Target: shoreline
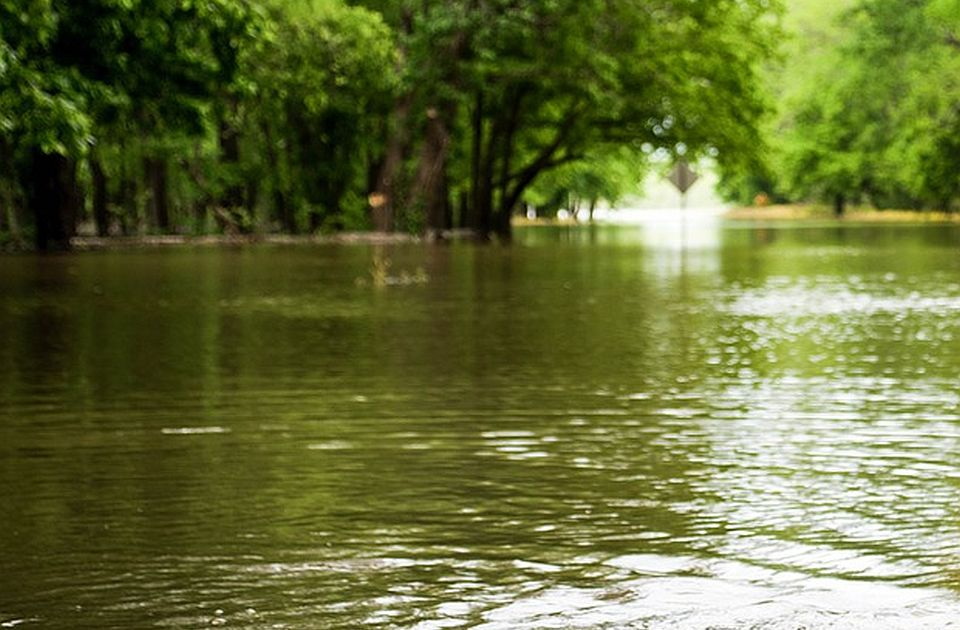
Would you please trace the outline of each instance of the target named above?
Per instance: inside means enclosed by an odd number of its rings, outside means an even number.
[[[862,223],[901,224],[920,223],[949,224],[960,223],[960,213],[951,213],[927,210],[908,210],[896,209],[880,210],[870,207],[852,206],[840,217],[835,216],[831,206],[807,204],[783,204],[782,205],[733,207],[721,214],[721,220],[737,222],[769,222],[773,223],[794,222],[821,222],[857,224]]]
[[[71,237],[71,251],[97,251],[183,247],[220,247],[260,245],[296,246],[301,245],[387,245],[472,240],[470,234],[461,230],[451,230],[437,237],[393,232],[357,231],[317,235],[264,234],[232,235],[224,234],[190,235],[179,234],[100,237],[88,234]],[[811,204],[783,204],[766,206],[741,206],[728,208],[718,215],[721,221],[737,224],[808,224],[813,225],[836,224],[858,225],[881,224],[921,224],[944,225],[960,224],[960,212],[900,210],[878,210],[874,208],[851,206],[843,216],[836,218],[831,207]],[[544,218],[530,219],[519,217],[513,221],[514,227],[576,226],[589,224],[568,219],[562,220]],[[0,254],[30,253],[35,251],[28,243],[11,241],[0,244]]]
[[[212,234],[208,235],[158,235],[136,236],[78,236],[71,238],[71,246],[77,251],[136,248],[157,248],[183,246],[242,246],[259,244],[276,245],[308,245],[337,243],[342,244],[389,244],[421,242],[424,238],[404,233],[366,232],[345,232],[337,234],[316,235],[261,234],[235,235]]]

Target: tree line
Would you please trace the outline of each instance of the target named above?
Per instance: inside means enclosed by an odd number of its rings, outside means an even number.
[[[612,200],[637,183],[652,163],[678,157],[714,159],[723,173],[742,173],[757,161],[762,116],[769,106],[760,72],[776,41],[777,6],[770,0],[388,0],[345,2],[341,0],[0,0],[0,233],[31,237],[39,249],[66,249],[79,224],[95,226],[97,234],[303,232],[368,229],[439,233],[461,227],[481,238],[510,236],[510,217],[530,199],[545,207],[574,195],[592,207],[600,199]]]
[[[957,210],[960,205],[960,0],[792,0],[786,19],[783,58],[767,67],[766,80],[779,107],[761,126],[767,142],[757,165],[723,182],[728,195],[748,204],[757,194],[781,201],[818,201],[831,204],[838,215],[852,202],[884,208]]]

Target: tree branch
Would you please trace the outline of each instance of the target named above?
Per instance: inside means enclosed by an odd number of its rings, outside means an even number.
[[[507,196],[501,200],[501,212],[509,212],[516,205],[525,189],[545,170],[572,160],[572,154],[568,153],[565,157],[558,160],[554,156],[567,140],[581,114],[581,108],[574,104],[562,120],[556,135],[551,143],[544,147],[533,161],[518,172],[511,175],[507,180],[515,182],[513,188]]]

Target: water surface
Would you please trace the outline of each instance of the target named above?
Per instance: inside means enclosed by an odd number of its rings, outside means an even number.
[[[521,230],[515,246],[427,245],[203,248],[0,257],[0,627],[479,628],[957,628],[960,612],[960,235],[955,227],[737,227],[713,223],[656,224]]]

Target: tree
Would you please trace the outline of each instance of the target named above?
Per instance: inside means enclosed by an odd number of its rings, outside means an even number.
[[[396,79],[391,70],[396,64],[393,35],[376,13],[331,2],[300,6],[297,10],[281,4],[270,8],[272,31],[261,46],[250,50],[245,60],[253,90],[244,131],[246,142],[262,148],[267,162],[262,166],[271,192],[275,214],[287,231],[296,232],[301,228],[293,208],[304,207],[304,217],[311,231],[325,225],[333,228],[364,227],[369,168],[381,148],[379,133],[391,104]]]
[[[832,6],[829,25],[811,29],[801,21],[794,24],[795,42],[791,44],[786,65],[779,73],[784,78],[774,87],[780,96],[780,112],[766,130],[776,148],[766,163],[753,167],[754,181],[761,181],[797,199],[825,200],[833,203],[837,214],[841,214],[847,200],[866,200],[878,207],[952,207],[960,187],[956,173],[959,165],[955,136],[960,108],[960,52],[953,39],[959,22],[956,0],[928,0],[906,3],[893,0],[862,0]],[[797,4],[802,11],[823,10],[824,3],[811,1]],[[817,49],[816,55],[794,54],[803,48]]]
[[[564,165],[546,173],[533,184],[525,195],[525,200],[539,209],[543,208],[550,212],[566,206],[578,219],[580,210],[586,210],[588,219],[593,221],[595,208],[603,201],[612,206],[627,196],[640,193],[643,179],[650,167],[647,154],[640,149],[627,145],[617,148],[604,148],[599,152],[587,155],[581,160]]]
[[[459,190],[466,201],[464,221],[482,237],[492,232],[508,238],[511,214],[532,184],[544,173],[606,147],[648,142],[655,146],[716,155],[723,164],[743,161],[757,144],[756,122],[764,107],[756,70],[769,42],[769,2],[692,3],[668,0],[639,4],[629,0],[574,2],[570,0],[516,3],[505,0],[476,0],[440,3],[388,3],[382,14],[401,31],[407,93],[398,100],[397,114],[410,122],[398,126],[391,143],[408,145],[401,152],[420,154],[409,188],[404,191],[393,174],[379,179],[390,188],[379,191],[385,199],[423,206],[430,228],[438,228],[439,206],[448,202],[447,190]],[[416,131],[400,141],[400,129]]]
[[[16,0],[4,0],[0,5],[1,56],[8,62],[3,69],[0,111],[4,129],[19,154],[22,166],[22,186],[35,224],[36,244],[41,249],[67,249],[80,201],[77,179],[77,163],[95,144],[97,127],[128,116],[149,129],[167,123],[183,128],[202,119],[203,107],[220,86],[233,80],[236,41],[251,25],[247,4],[221,0],[199,3],[188,0]]]

